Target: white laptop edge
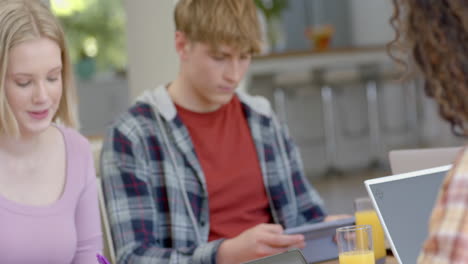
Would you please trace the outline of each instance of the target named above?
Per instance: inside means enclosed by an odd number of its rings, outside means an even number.
[[[405,173],[389,176],[372,179],[366,180],[364,182],[367,191],[372,201],[374,208],[377,208],[377,204],[374,196],[370,188],[370,185],[391,181],[412,177],[425,176],[423,175],[429,174],[436,173],[444,171],[449,171],[452,165],[443,166],[411,172]],[[400,257],[397,251],[387,228],[381,215],[380,210],[376,210],[378,216],[391,247],[392,251],[398,262],[398,263],[402,264]]]

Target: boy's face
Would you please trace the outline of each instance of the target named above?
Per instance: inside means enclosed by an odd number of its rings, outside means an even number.
[[[212,47],[208,44],[197,42],[187,42],[184,52],[180,53],[182,74],[186,82],[188,90],[186,96],[198,105],[201,111],[214,111],[231,100],[238,85],[244,76],[247,70],[251,60],[251,56],[250,52],[243,52],[226,45],[220,45],[216,47]]]

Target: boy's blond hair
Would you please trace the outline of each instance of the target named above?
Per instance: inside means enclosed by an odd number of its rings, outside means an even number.
[[[62,63],[62,83],[63,91],[57,112],[52,121],[58,121],[67,126],[77,128],[78,122],[76,107],[77,103],[76,90],[73,80],[72,67],[69,57],[64,33],[58,21],[48,8],[38,0],[0,0],[0,135],[5,135],[18,137],[20,133],[17,121],[14,116],[6,97],[5,86],[5,82],[10,50],[15,46],[26,41],[42,38],[47,38],[57,43],[61,49]]]
[[[175,10],[174,15],[176,30],[184,33],[190,41],[205,43],[215,48],[220,44],[224,44],[240,50],[254,54],[260,52],[261,46],[261,34],[256,7],[253,0],[179,0]]]

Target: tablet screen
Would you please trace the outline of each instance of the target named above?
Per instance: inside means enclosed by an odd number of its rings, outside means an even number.
[[[307,263],[300,251],[296,249],[272,256],[271,256],[256,260],[245,263],[243,264],[307,264]]]
[[[338,258],[338,248],[335,239],[336,229],[345,226],[354,225],[355,221],[354,217],[349,217],[351,218],[340,219],[332,221],[309,224],[297,227],[286,229],[284,234],[303,234],[306,241],[306,247],[302,251],[302,252],[308,263],[324,261]]]

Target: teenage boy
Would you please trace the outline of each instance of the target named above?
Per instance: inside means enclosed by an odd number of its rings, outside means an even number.
[[[178,77],[172,82],[144,93],[131,108],[116,121],[110,129],[103,150],[101,167],[108,212],[119,263],[238,263],[281,252],[293,247],[304,247],[303,235],[283,235],[284,228],[294,227],[307,223],[323,221],[325,216],[321,199],[305,178],[299,152],[284,128],[279,124],[267,100],[235,91],[248,68],[252,55],[260,51],[261,37],[254,0],[179,0],[175,10],[175,47],[180,60]]]

